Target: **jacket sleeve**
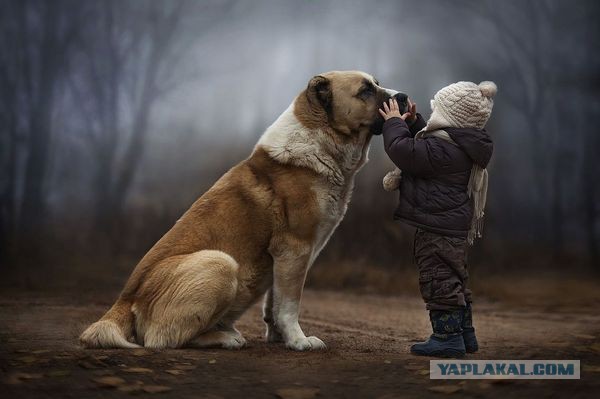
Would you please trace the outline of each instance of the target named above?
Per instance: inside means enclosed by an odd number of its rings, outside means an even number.
[[[426,123],[424,119],[420,113],[417,113],[417,117],[413,123],[408,125],[411,135],[411,137],[415,137],[416,133],[423,129],[426,125]]]
[[[427,177],[435,173],[435,169],[434,160],[432,156],[432,150],[431,146],[435,140],[415,140],[412,136],[411,132],[405,121],[397,117],[387,119],[383,126],[383,131],[384,147],[387,154],[397,167],[403,171],[418,177]]]

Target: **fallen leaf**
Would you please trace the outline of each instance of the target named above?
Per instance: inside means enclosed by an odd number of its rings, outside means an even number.
[[[582,339],[595,339],[596,337],[594,335],[586,334],[572,333],[571,335],[574,337]]]
[[[122,392],[133,393],[141,391],[143,388],[143,382],[141,381],[134,381],[134,382],[123,385],[118,386],[117,389],[118,390]]]
[[[176,365],[173,366],[173,367],[180,370],[194,370],[198,367],[194,365],[178,364]]]
[[[52,359],[57,360],[69,359],[73,358],[73,355],[67,354],[60,354],[53,356]]]
[[[182,358],[188,360],[197,361],[203,358],[204,357],[212,355],[216,355],[215,353],[211,352],[202,352],[200,353],[193,353],[187,354],[182,356]]]
[[[418,370],[417,373],[419,375],[428,375],[430,374],[430,370],[428,369],[421,369],[423,370]]]
[[[282,399],[311,399],[315,397],[320,390],[316,388],[283,388],[276,391],[277,396]]]
[[[596,352],[600,352],[600,343],[595,343],[590,345],[590,349]]]
[[[21,383],[23,381],[19,378],[19,374],[22,374],[20,373],[13,373],[7,376],[2,380],[3,382],[4,383],[8,385],[16,385]]]
[[[45,374],[49,377],[63,377],[68,376],[72,373],[71,372],[70,370],[54,370],[56,371],[51,371]]]
[[[600,373],[600,366],[584,365],[583,366],[583,371],[586,372],[591,372]]]
[[[17,358],[18,361],[29,364],[32,363],[36,362],[38,359],[34,356],[24,356]]]
[[[126,383],[126,381],[122,378],[114,376],[105,376],[107,377],[102,377],[94,379],[93,381],[104,387],[108,387],[112,388],[117,387]]]
[[[88,357],[90,358],[85,358],[79,361],[78,364],[81,367],[87,369],[91,369],[104,368],[109,367],[109,365],[100,359],[92,357]]]
[[[170,387],[161,385],[144,385],[141,389],[147,393],[155,394],[153,393],[160,393],[167,392],[173,390]]]
[[[149,354],[150,353],[148,350],[144,349],[135,349],[131,351],[131,354],[135,356],[145,356]]]
[[[127,368],[124,368],[123,371],[131,373],[153,373],[154,371],[148,368],[138,367],[131,367]]]
[[[184,370],[176,369],[169,369],[164,371],[166,372],[166,373],[177,376],[186,374]]]
[[[215,359],[211,359],[207,362],[210,364],[214,364],[218,361]]]
[[[496,378],[489,380],[490,385],[491,384],[498,385],[508,384],[512,383],[512,381],[508,379],[504,378]]]
[[[38,373],[23,373],[19,372],[17,373],[13,373],[7,376],[4,380],[5,383],[10,385],[14,385],[22,383],[24,380],[37,379],[41,378],[44,376],[42,374]]]
[[[93,369],[98,368],[97,366],[86,360],[81,360],[83,361],[78,362],[78,365],[83,368],[86,369]]]
[[[41,373],[22,373],[22,379],[39,379],[43,377],[43,374]]]
[[[104,376],[113,375],[116,373],[112,370],[108,369],[100,369],[96,370],[94,370],[93,369],[92,374],[98,376]]]
[[[143,388],[143,386],[139,385],[122,385],[117,387],[117,390],[123,392],[130,393],[141,392]]]
[[[437,386],[429,387],[428,390],[433,392],[447,394],[452,394],[460,391],[463,389],[458,385],[439,385],[441,386]]]
[[[547,345],[551,347],[561,348],[566,347],[570,347],[571,345],[570,343],[566,342],[551,342]]]
[[[387,364],[391,364],[391,361],[389,360],[384,360],[384,363]]]

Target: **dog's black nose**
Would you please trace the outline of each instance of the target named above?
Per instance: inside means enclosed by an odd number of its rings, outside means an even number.
[[[399,102],[406,103],[408,99],[408,95],[404,93],[400,92],[399,92],[392,96]]]
[[[397,101],[399,108],[400,112],[403,113],[408,112],[408,98],[407,94],[400,92],[399,92],[392,96]]]

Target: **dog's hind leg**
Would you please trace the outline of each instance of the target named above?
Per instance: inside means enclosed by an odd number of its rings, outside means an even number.
[[[221,347],[227,349],[241,349],[246,345],[246,341],[240,332],[233,327],[226,329],[214,329],[198,336],[196,338],[189,342],[188,346],[198,348]]]
[[[175,348],[182,347],[195,338],[213,329],[234,301],[237,291],[237,276],[238,264],[231,256],[219,251],[203,250],[172,261],[150,278],[145,288],[152,299],[144,317],[144,328],[138,329],[144,331],[144,346],[154,348]]]

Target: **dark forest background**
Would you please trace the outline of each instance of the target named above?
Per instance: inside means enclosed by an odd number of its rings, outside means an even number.
[[[600,3],[594,0],[573,2],[536,0],[486,1],[340,1],[179,1],[1,0],[0,5],[0,278],[5,286],[48,287],[119,286],[141,256],[221,174],[248,155],[262,132],[288,105],[313,75],[330,70],[359,69],[375,75],[384,86],[408,92],[426,118],[429,114],[429,100],[438,89],[457,80],[494,80],[499,88],[489,128],[497,145],[490,169],[491,180],[484,237],[473,249],[470,262],[478,277],[540,275],[597,277],[600,270],[600,68]],[[392,165],[383,152],[381,139],[374,137],[369,162],[360,173],[348,214],[318,260],[309,283],[321,287],[371,286],[386,292],[401,289],[390,276],[412,270],[412,230],[390,220],[397,196],[383,191],[380,180]]]

